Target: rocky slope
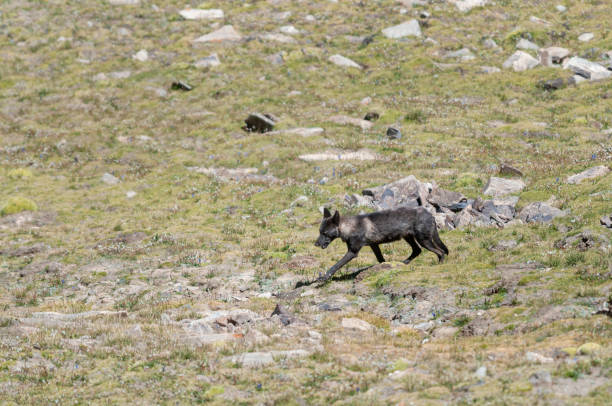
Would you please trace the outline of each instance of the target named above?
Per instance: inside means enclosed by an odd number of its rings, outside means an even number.
[[[0,404],[31,404],[531,404],[606,405],[612,401],[612,224],[612,43],[608,19],[612,5],[605,1],[530,2],[509,0],[404,1],[284,0],[183,2],[138,0],[48,1],[5,0],[0,6],[0,311]],[[450,254],[442,265],[428,252],[404,266],[411,249],[402,241],[381,247],[388,263],[378,264],[367,248],[323,288],[310,283],[343,255],[346,247],[335,241],[325,252],[314,246],[323,207],[339,209],[342,215],[419,203],[434,214]]]

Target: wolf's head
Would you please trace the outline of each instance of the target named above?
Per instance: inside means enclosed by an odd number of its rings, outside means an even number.
[[[332,241],[340,236],[339,224],[340,220],[340,216],[338,211],[335,212],[333,216],[329,210],[326,207],[324,210],[324,217],[321,223],[319,231],[320,231],[320,235],[314,245],[325,249]]]

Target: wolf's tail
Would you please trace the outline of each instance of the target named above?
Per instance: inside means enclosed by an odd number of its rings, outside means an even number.
[[[446,255],[449,255],[449,251],[447,247],[445,245],[440,238],[436,227],[433,237],[434,241],[437,246],[444,251]]]

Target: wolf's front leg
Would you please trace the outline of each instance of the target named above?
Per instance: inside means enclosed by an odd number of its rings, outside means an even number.
[[[357,253],[349,250],[341,260],[340,260],[328,270],[324,276],[318,278],[318,282],[325,282],[329,280],[333,276],[336,271],[353,259],[357,257]]]

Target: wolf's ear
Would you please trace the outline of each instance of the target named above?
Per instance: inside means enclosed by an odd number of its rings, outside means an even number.
[[[338,211],[336,210],[333,216],[332,221],[335,225],[338,225],[339,223],[340,216]]]
[[[328,218],[332,216],[330,211],[326,208],[324,208],[324,218]]]

